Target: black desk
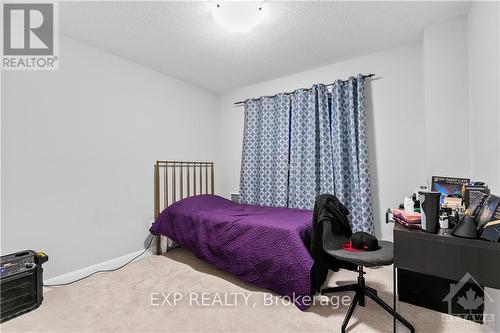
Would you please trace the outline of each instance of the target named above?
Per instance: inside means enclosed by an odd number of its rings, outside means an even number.
[[[410,229],[396,223],[394,227],[394,267],[459,281],[468,271],[482,286],[500,289],[500,243],[489,242],[481,240],[465,239],[449,235],[435,234],[427,233],[420,230]]]
[[[395,223],[393,231],[394,251],[394,309],[396,309],[396,279],[397,269],[402,269],[448,279],[458,281],[468,272],[481,286],[500,289],[500,270],[499,266],[500,254],[500,243],[489,242],[481,240],[474,240],[455,237],[450,234],[444,235],[442,230],[436,234],[427,233],[417,229],[411,229]]]

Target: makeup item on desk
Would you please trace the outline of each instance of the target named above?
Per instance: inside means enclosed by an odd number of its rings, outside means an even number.
[[[449,228],[453,229],[456,225],[458,223],[459,219],[458,211],[457,210],[453,210],[448,216],[448,220]]]
[[[439,205],[441,196],[440,192],[428,191],[420,191],[419,193],[421,208],[421,229],[426,232],[433,233],[437,233],[439,229]]]
[[[416,193],[414,193],[411,198],[414,204],[414,208],[417,209],[421,208],[420,207],[419,197],[414,194]]]
[[[407,197],[405,197],[404,200],[404,207],[405,211],[409,212],[410,213],[414,212],[414,203],[412,199]]]
[[[402,209],[394,209],[392,210],[393,214],[393,217],[397,217],[409,223],[420,223],[421,221],[421,214],[416,212],[407,212],[406,210]]]
[[[393,209],[392,212],[394,221],[406,227],[418,229],[420,228],[421,218],[421,214],[416,212],[414,212],[410,213],[403,209]]]
[[[412,195],[412,199],[414,202],[414,207],[415,209],[419,209],[420,207],[419,195],[418,192],[421,191],[427,191],[428,189],[427,185],[421,185],[420,187],[416,189]]]
[[[415,229],[419,229],[421,228],[421,224],[419,223],[410,223],[405,221],[400,218],[396,217],[394,217],[394,221],[399,224],[404,226],[408,228]]]
[[[444,197],[443,206],[452,208],[453,209],[458,207],[462,205],[462,198],[458,197]]]
[[[441,229],[448,229],[449,227],[449,218],[447,213],[442,213],[439,218],[439,224]]]
[[[454,210],[450,207],[441,206],[440,212],[443,213],[447,213],[445,214],[450,215],[452,214]]]

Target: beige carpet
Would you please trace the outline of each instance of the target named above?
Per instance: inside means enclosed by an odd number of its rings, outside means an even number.
[[[323,304],[317,304],[304,313],[294,306],[280,303],[280,298],[272,297],[275,305],[265,305],[263,300],[270,300],[268,292],[239,281],[232,276],[200,261],[185,250],[176,249],[163,256],[152,256],[133,263],[117,272],[99,274],[69,286],[56,288],[46,291],[44,302],[40,308],[0,325],[1,332],[194,332],[339,332],[347,307],[341,305],[336,310]],[[415,325],[417,332],[487,332],[486,327],[453,317],[453,321],[442,320],[442,314],[400,302],[399,312]],[[367,306],[356,310],[350,323],[348,332],[388,332],[392,330],[392,317],[368,299]],[[369,270],[366,277],[368,284],[377,289],[380,296],[388,302],[392,302],[392,268],[387,268]],[[342,284],[355,281],[355,273],[342,271],[331,274],[329,285]],[[168,292],[179,292],[182,299],[174,306],[172,293],[168,299],[172,305],[151,305],[151,297],[153,293],[153,303],[163,302],[164,298],[155,293],[162,293],[166,296]],[[230,296],[222,307],[218,300],[224,301],[224,291]],[[238,306],[229,293],[237,293]],[[204,301],[201,292],[207,292]],[[408,332],[400,327],[399,332]],[[244,297],[248,297],[248,302],[244,303]],[[203,306],[203,304],[214,304],[214,306]],[[216,299],[218,294],[222,299]]]

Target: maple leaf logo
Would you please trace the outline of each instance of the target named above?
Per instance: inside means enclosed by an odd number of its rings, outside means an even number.
[[[476,292],[471,289],[467,290],[465,296],[460,296],[457,301],[458,304],[462,306],[465,310],[470,310],[468,311],[477,310],[484,302],[484,301],[483,297],[476,297]]]

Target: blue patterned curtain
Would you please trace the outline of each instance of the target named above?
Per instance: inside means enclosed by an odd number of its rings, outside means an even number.
[[[351,78],[346,82],[336,80],[330,94],[325,85],[315,85],[310,89],[301,89],[288,96],[282,94],[275,97],[264,97],[257,100],[248,100],[245,104],[245,120],[240,192],[242,202],[270,206],[287,206],[293,208],[312,209],[316,195],[323,193],[333,193],[351,211],[350,220],[353,231],[363,231],[374,234],[367,145],[364,102],[364,80],[361,74],[356,78]]]
[[[321,193],[334,193],[334,188],[332,163],[332,154],[329,105],[327,88],[323,85],[315,85],[310,89],[296,90],[291,96],[291,124],[290,147],[290,173],[288,197],[288,206],[292,208],[312,209],[316,196]]]
[[[288,177],[289,141],[289,129],[290,99],[288,95],[281,94],[274,97],[263,97],[257,100],[246,100],[245,105],[244,127],[240,185],[240,199],[242,203],[270,206],[287,207]]]
[[[335,195],[350,210],[350,219],[353,231],[364,231],[374,235],[372,200],[371,196],[366,129],[366,125],[364,101],[364,79],[360,73],[356,78],[349,78],[348,82],[336,81],[333,86],[331,96],[331,124],[333,155],[333,173],[335,188]]]

